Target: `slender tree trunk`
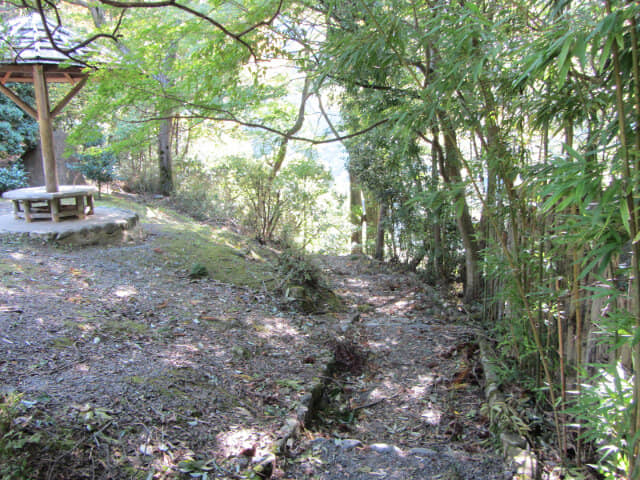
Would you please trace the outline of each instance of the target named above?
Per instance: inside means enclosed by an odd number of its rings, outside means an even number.
[[[265,207],[263,218],[257,220],[264,226],[261,230],[259,241],[263,242],[268,242],[272,240],[282,214],[281,196],[280,191],[276,190],[274,182],[285,161],[288,150],[289,138],[299,132],[303,125],[305,116],[306,103],[310,95],[309,91],[311,83],[310,78],[307,77],[304,84],[299,107],[298,114],[293,126],[287,131],[287,135],[281,139],[268,175],[264,182],[264,193],[263,197],[268,204]]]
[[[432,269],[439,281],[444,281],[447,276],[444,263],[444,248],[442,238],[442,208],[439,206],[433,210],[432,230],[433,240],[432,255]],[[438,165],[443,164],[444,160],[440,158],[443,154],[438,138],[439,134],[434,131],[434,137],[432,153],[431,178],[431,185],[432,191],[437,192],[439,181],[439,170]]]
[[[620,143],[620,152],[622,160],[622,172],[621,179],[623,183],[630,233],[632,241],[632,258],[631,263],[633,275],[631,293],[633,313],[636,328],[640,329],[640,244],[636,240],[640,227],[637,212],[637,202],[635,197],[634,178],[637,173],[638,163],[631,158],[630,147],[627,137],[627,124],[625,106],[624,91],[618,43],[613,40],[611,50],[613,62],[613,71],[616,88],[615,93],[618,122],[618,136]],[[640,344],[632,345],[632,358],[634,375],[633,388],[633,402],[631,410],[631,428],[629,434],[630,443],[629,450],[629,464],[628,473],[629,477],[635,480],[640,478],[640,466],[638,462],[640,454],[640,382]],[[638,48],[636,31],[631,37],[636,43],[631,46],[632,51],[633,67],[634,95],[640,94],[640,67],[638,63]],[[640,118],[640,98],[634,98],[634,102],[637,109],[636,118]],[[612,11],[611,0],[605,0],[606,12],[610,15]],[[638,138],[636,144],[640,146],[640,138]],[[640,131],[636,130],[635,135],[640,135]],[[633,29],[636,23],[632,22]]]
[[[441,125],[445,140],[444,159],[440,166],[442,176],[446,183],[455,187],[456,219],[457,226],[462,240],[465,252],[465,275],[464,298],[465,302],[470,302],[478,298],[480,292],[479,251],[475,236],[475,231],[468,207],[462,181],[460,162],[455,132],[441,119]]]
[[[284,162],[288,148],[289,137],[294,135],[299,132],[303,125],[305,116],[306,103],[311,94],[309,92],[311,81],[309,77],[306,77],[301,96],[301,101],[299,106],[298,115],[294,124],[287,132],[287,136],[282,138],[272,166],[270,177],[270,180],[273,181],[279,172]]]
[[[365,233],[365,250],[367,254],[373,256],[375,252],[377,233],[378,228],[379,212],[380,204],[369,191],[365,189],[364,193],[365,207],[365,220],[366,224]]]
[[[363,220],[362,209],[362,191],[358,180],[351,170],[349,170],[350,192],[350,221],[352,226],[351,243],[351,254],[363,254],[362,241]]]
[[[159,186],[158,193],[162,195],[169,196],[173,191],[174,186],[173,181],[172,155],[171,148],[171,119],[166,119],[161,122],[157,138],[158,144],[158,157],[159,179]]]
[[[380,202],[378,213],[377,230],[375,248],[374,258],[380,261],[384,260],[384,246],[385,228],[387,209],[385,202]]]

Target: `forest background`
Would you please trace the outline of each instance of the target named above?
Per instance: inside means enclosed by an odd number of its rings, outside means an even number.
[[[234,218],[263,242],[323,252],[361,252],[417,270],[429,283],[461,284],[464,301],[481,305],[481,322],[499,352],[503,382],[517,386],[512,399],[516,406],[534,405],[528,422],[538,428],[537,441],[555,447],[565,462],[580,471],[596,470],[606,478],[640,478],[640,281],[640,75],[637,2],[622,0],[586,1],[476,1],[352,0],[289,1],[281,0],[206,1],[27,0],[3,4],[2,22],[30,11],[47,18],[51,29],[61,24],[81,34],[77,44],[56,46],[73,61],[84,63],[92,76],[88,85],[58,122],[80,151],[79,162],[99,182],[116,180],[130,191],[167,195],[199,218]],[[320,161],[315,146],[340,141],[348,155],[349,201],[331,190],[331,172]],[[35,140],[19,115],[3,103],[3,157],[15,160]],[[16,164],[0,173],[7,189],[25,179]]]

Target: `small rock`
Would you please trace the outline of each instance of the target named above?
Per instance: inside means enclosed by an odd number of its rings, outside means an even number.
[[[409,455],[412,455],[421,457],[428,456],[437,455],[437,452],[431,449],[425,448],[415,447],[417,448],[412,448],[408,451]]]
[[[356,439],[337,439],[333,441],[335,445],[345,450],[350,450],[354,448],[358,448],[363,446],[362,442]]]
[[[141,453],[144,455],[152,455],[154,450],[152,445],[146,444],[142,444],[139,448],[140,453]]]
[[[380,321],[374,320],[370,320],[372,321],[367,321],[364,325],[369,328],[377,328],[382,326],[382,324]]]
[[[375,452],[380,453],[400,455],[402,454],[402,450],[395,446],[383,443],[377,443],[369,445],[369,449]]]

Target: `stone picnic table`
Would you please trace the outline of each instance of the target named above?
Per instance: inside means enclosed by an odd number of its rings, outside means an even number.
[[[16,219],[24,218],[27,222],[31,222],[35,219],[44,219],[59,222],[62,218],[73,217],[84,219],[86,215],[92,215],[94,211],[93,194],[98,191],[96,187],[86,186],[61,185],[56,192],[47,192],[45,187],[32,187],[13,190],[3,193],[1,197],[13,201],[13,212]]]

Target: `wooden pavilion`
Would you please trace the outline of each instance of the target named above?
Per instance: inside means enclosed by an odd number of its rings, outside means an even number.
[[[93,213],[93,199],[94,187],[59,186],[55,158],[52,121],[81,89],[87,81],[86,65],[73,61],[60,50],[73,48],[73,37],[69,30],[46,20],[46,27],[41,15],[35,11],[29,15],[11,20],[7,24],[6,36],[2,39],[4,44],[8,45],[11,53],[0,61],[0,90],[29,115],[38,121],[39,127],[45,186],[6,192],[3,196],[12,200],[16,217],[24,217],[28,221],[34,218],[52,218],[55,222],[66,216],[82,216]],[[28,104],[6,86],[10,82],[33,83],[36,103],[35,108]],[[51,109],[48,88],[48,83],[69,83],[71,88],[55,107]],[[61,201],[65,198],[71,198],[76,202],[72,205],[66,205]],[[73,53],[82,55],[85,50]]]

